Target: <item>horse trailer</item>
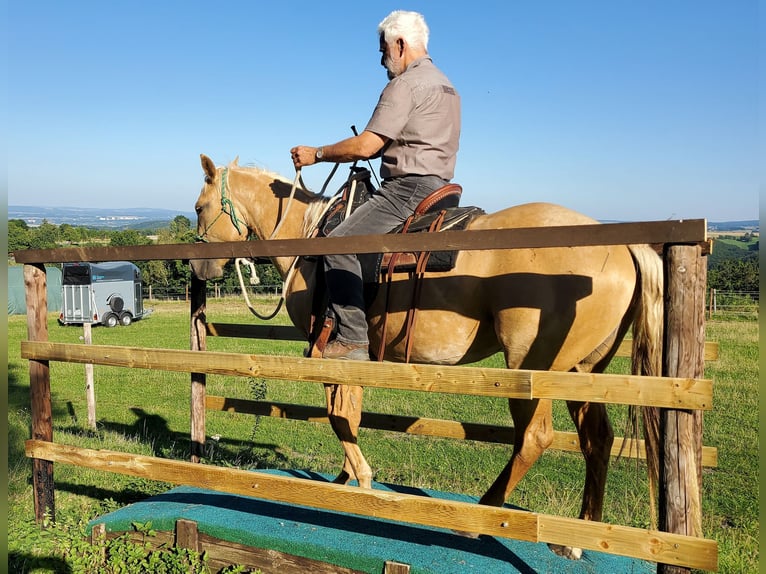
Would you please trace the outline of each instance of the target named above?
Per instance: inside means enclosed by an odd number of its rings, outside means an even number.
[[[141,273],[138,267],[128,261],[97,263],[64,263],[62,271],[62,310],[59,317],[60,324],[102,324],[108,327],[113,327],[119,324],[126,326],[148,314],[144,312],[143,306]]]

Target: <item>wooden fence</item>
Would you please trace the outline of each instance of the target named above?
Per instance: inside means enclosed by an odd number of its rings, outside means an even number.
[[[686,572],[690,568],[717,570],[717,543],[701,537],[701,466],[716,464],[716,450],[702,448],[702,411],[712,409],[712,381],[702,379],[705,355],[716,352],[704,343],[704,324],[707,239],[705,220],[691,220],[488,231],[448,232],[417,237],[384,235],[344,238],[277,240],[235,243],[29,250],[14,254],[24,268],[27,303],[28,340],[22,343],[22,358],[29,359],[32,434],[25,451],[33,460],[34,509],[39,522],[46,512],[55,517],[53,463],[58,462],[291,503],[503,537],[579,547],[657,562],[660,572]],[[467,250],[632,243],[652,243],[664,254],[666,281],[665,348],[662,377],[567,373],[405,364],[320,361],[303,358],[205,352],[207,334],[237,334],[273,337],[290,333],[274,327],[249,328],[206,323],[205,281],[191,281],[190,351],[53,343],[48,341],[45,262],[249,257],[256,260],[280,256],[460,249]],[[257,376],[277,379],[382,386],[395,389],[526,398],[570,399],[661,407],[662,448],[659,531],[404,495],[195,464],[205,443],[205,409],[232,410],[315,420],[325,418],[325,410],[206,396],[206,374]],[[53,361],[191,372],[191,416],[192,463],[56,444],[53,440],[49,365]],[[457,438],[509,441],[513,429],[365,413],[365,424],[381,428]],[[561,432],[555,442],[560,448],[577,449],[576,438]]]

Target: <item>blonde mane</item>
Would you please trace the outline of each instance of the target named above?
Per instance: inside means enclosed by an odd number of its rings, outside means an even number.
[[[307,237],[314,231],[321,221],[329,206],[334,198],[325,197],[320,194],[314,192],[301,185],[302,181],[297,184],[295,199],[306,205],[301,228],[302,236]],[[229,166],[240,170],[252,173],[256,177],[269,179],[291,187],[296,183],[277,173],[267,169],[252,165],[240,166],[235,164]]]

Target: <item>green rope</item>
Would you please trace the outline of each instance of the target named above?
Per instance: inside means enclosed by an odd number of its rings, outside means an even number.
[[[227,181],[228,169],[223,167],[221,183],[221,210],[209,225],[207,225],[203,234],[196,237],[196,240],[202,242],[208,242],[207,238],[206,238],[208,230],[212,227],[221,215],[225,214],[229,216],[238,233],[242,234],[240,226],[240,221],[237,215],[233,202],[226,196],[226,192],[228,185]]]
[[[230,216],[232,222],[237,230],[238,233],[241,234],[240,223],[236,213],[233,202],[226,196],[228,168],[224,168],[222,173],[221,192],[222,211]],[[228,206],[231,211],[226,211]]]

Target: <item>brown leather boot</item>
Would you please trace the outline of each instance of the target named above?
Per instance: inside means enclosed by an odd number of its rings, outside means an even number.
[[[326,359],[354,360],[361,361],[369,361],[369,350],[368,345],[360,345],[348,344],[338,340],[334,340],[328,344],[324,349],[322,357]]]

